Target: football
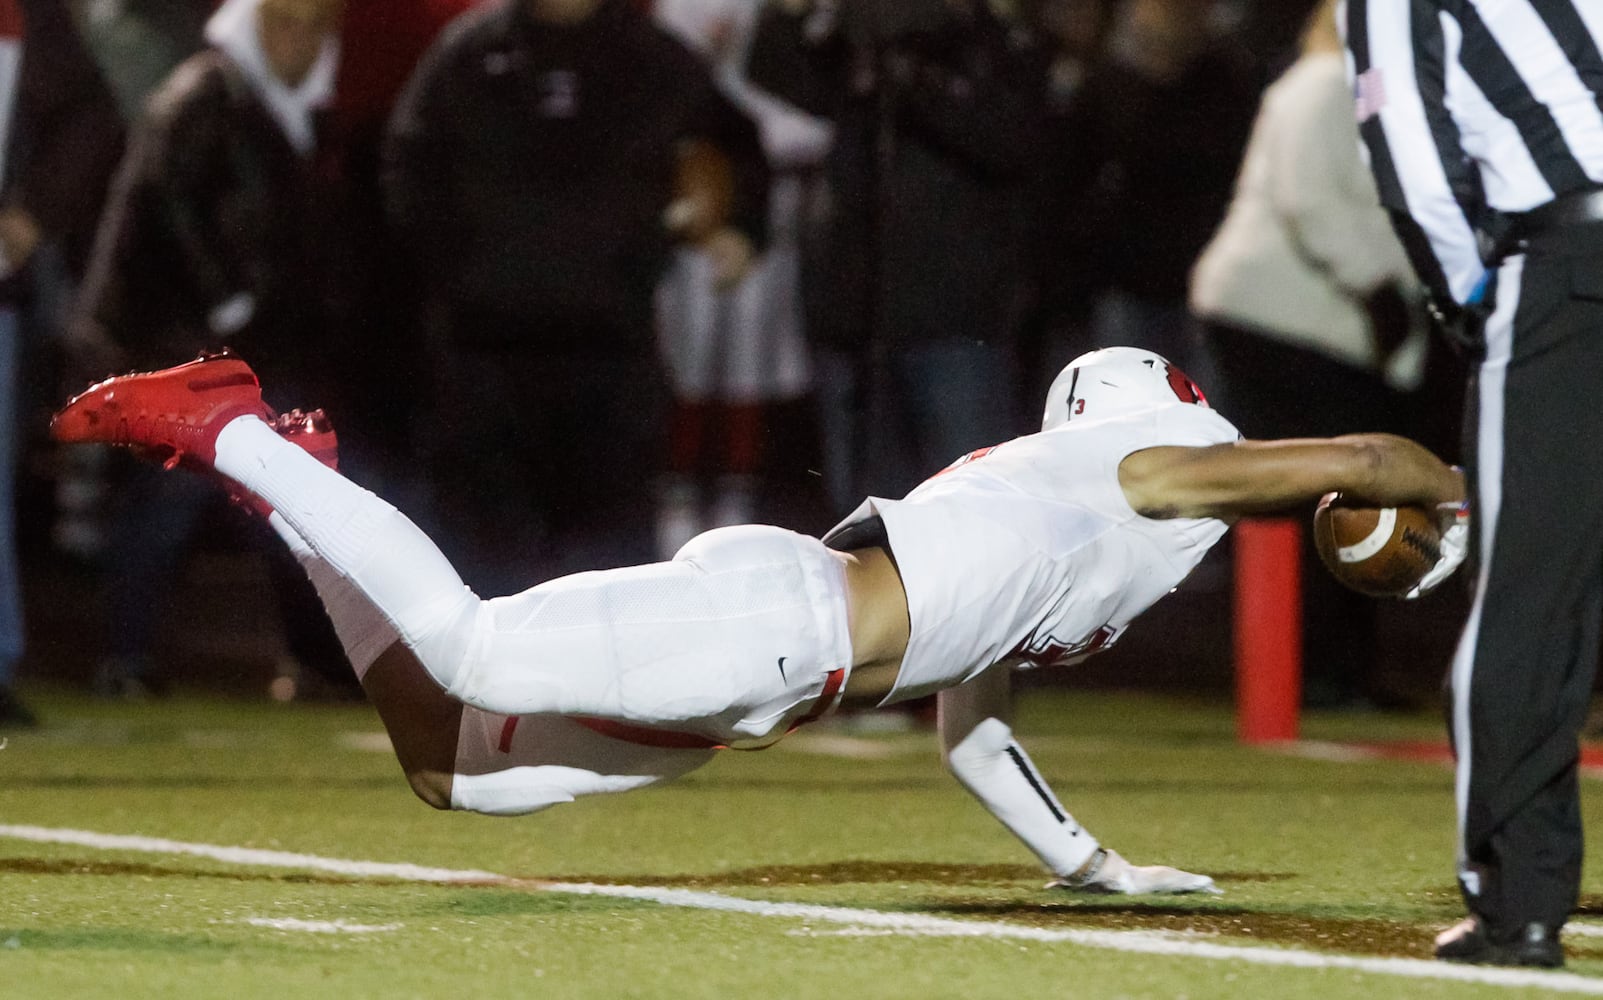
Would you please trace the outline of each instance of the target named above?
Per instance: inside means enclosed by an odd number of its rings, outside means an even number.
[[[1344,585],[1363,594],[1378,597],[1401,597],[1435,565],[1440,555],[1440,531],[1429,510],[1415,506],[1378,508],[1354,505],[1336,492],[1323,496],[1316,509],[1313,526],[1316,548],[1327,569]]]

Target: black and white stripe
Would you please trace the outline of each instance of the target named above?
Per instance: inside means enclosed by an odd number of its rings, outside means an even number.
[[[1392,212],[1414,264],[1435,295],[1467,301],[1484,274],[1476,232],[1496,231],[1495,213],[1516,213],[1603,182],[1603,5],[1590,0],[1348,0],[1345,23],[1354,76],[1369,93],[1385,96],[1359,109],[1367,113],[1359,125],[1384,206]]]
[[[1006,753],[1047,808],[1054,820],[1061,824],[1070,822],[1069,816],[1052,793],[1044,780],[1036,771],[1032,762],[1016,742],[1010,742],[1005,748]],[[1074,835],[1078,835],[1077,828]]]

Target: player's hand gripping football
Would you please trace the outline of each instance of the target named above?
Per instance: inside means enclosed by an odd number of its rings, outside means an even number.
[[[1431,591],[1452,575],[1463,562],[1468,554],[1470,517],[1467,501],[1456,503],[1445,503],[1437,506],[1436,511],[1441,530],[1438,561],[1420,580],[1417,584],[1403,595],[1404,599],[1416,599]]]
[[[1098,894],[1178,894],[1197,893],[1222,894],[1211,877],[1187,872],[1167,866],[1134,866],[1112,849],[1099,849],[1100,861],[1094,856],[1085,873],[1057,879],[1047,884],[1047,888]]]

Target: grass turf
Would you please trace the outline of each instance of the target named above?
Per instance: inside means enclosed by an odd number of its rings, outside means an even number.
[[[526,878],[688,888],[746,898],[872,909],[1054,929],[1156,930],[1205,936],[1218,944],[1269,945],[1356,956],[1427,957],[1429,936],[1461,911],[1452,882],[1452,774],[1440,765],[1394,761],[1336,763],[1237,746],[1227,705],[1102,694],[1032,693],[1015,728],[1066,804],[1100,838],[1136,862],[1166,862],[1216,875],[1225,896],[1172,899],[1083,898],[1046,893],[1030,856],[941,770],[929,733],[854,738],[869,760],[829,755],[828,731],[798,734],[763,754],[727,754],[678,783],[511,820],[433,812],[412,799],[391,756],[371,748],[378,721],[366,706],[321,707],[192,700],[133,706],[97,704],[38,691],[48,727],[11,736],[0,756],[0,822],[489,871]],[[517,886],[436,885],[234,865],[193,857],[0,839],[0,997],[416,996],[725,997],[759,993],[827,997],[1508,997],[1543,991],[1397,977],[1345,969],[1268,968],[1232,961],[1127,954],[1064,942],[889,936],[821,922],[671,908],[640,900],[570,895]],[[1438,739],[1436,717],[1310,717],[1304,735],[1316,739]],[[1603,939],[1569,936],[1570,972],[1603,978]]]

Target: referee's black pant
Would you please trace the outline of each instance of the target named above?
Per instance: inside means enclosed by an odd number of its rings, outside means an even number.
[[[1476,593],[1450,675],[1452,733],[1458,758],[1456,791],[1460,831],[1459,881],[1471,911],[1480,914],[1494,938],[1512,937],[1531,921],[1559,928],[1577,903],[1583,846],[1577,775],[1580,730],[1588,711],[1603,619],[1603,343],[1603,224],[1557,231],[1533,240],[1526,254],[1506,260],[1498,274],[1495,311],[1486,325],[1486,352],[1469,395],[1465,427],[1475,530]]]

